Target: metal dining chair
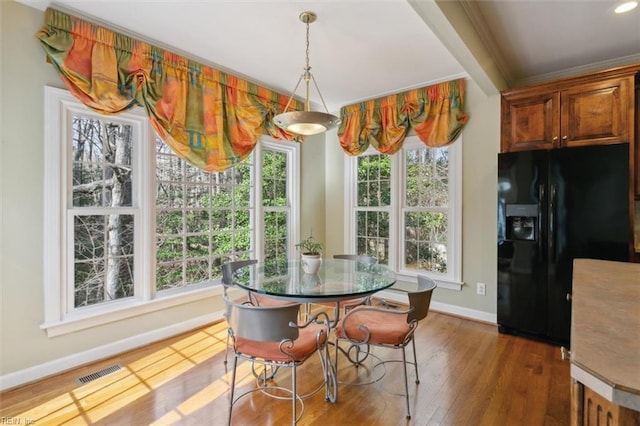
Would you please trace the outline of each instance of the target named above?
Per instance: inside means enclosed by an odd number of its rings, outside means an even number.
[[[262,391],[267,395],[283,400],[281,395],[276,396],[271,394],[275,390],[291,395],[292,407],[292,425],[296,424],[304,413],[304,401],[297,392],[296,369],[315,353],[319,354],[324,377],[325,398],[329,400],[330,386],[336,387],[336,381],[329,378],[336,376],[329,373],[331,367],[327,349],[327,340],[330,329],[327,314],[322,312],[302,324],[297,323],[300,304],[292,304],[277,306],[257,306],[234,303],[225,296],[226,313],[234,356],[231,380],[228,423],[231,424],[233,406],[243,397],[255,391]],[[257,380],[258,386],[235,397],[235,382],[238,359],[243,359],[253,363],[262,364],[266,369],[291,368],[291,389],[275,385],[267,385],[267,380]],[[302,406],[298,413],[297,407],[298,403]]]
[[[224,295],[228,298],[228,290],[232,288],[239,288],[233,284],[233,273],[240,268],[258,263],[258,259],[250,259],[246,260],[228,261],[222,265],[222,277],[221,282],[224,288]],[[248,304],[256,306],[272,306],[291,305],[291,302],[281,301],[251,292],[246,292],[247,294],[233,300],[234,303],[243,304]],[[228,358],[229,336],[227,334],[227,345],[225,351],[224,364],[227,364]]]
[[[345,340],[356,345],[370,345],[402,350],[402,361],[404,369],[404,378],[406,406],[406,417],[411,418],[410,410],[408,385],[407,364],[413,364],[415,368],[415,382],[419,385],[419,380],[414,333],[420,321],[427,317],[429,310],[432,294],[437,285],[433,279],[418,274],[417,281],[417,291],[408,292],[409,308],[404,310],[389,309],[370,306],[359,306],[346,313],[343,319],[339,321],[335,328],[337,340]],[[407,362],[405,347],[411,342],[413,349],[413,362]],[[385,360],[381,362],[399,362],[399,360]]]

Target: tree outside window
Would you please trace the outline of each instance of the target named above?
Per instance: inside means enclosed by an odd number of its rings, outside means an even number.
[[[134,195],[132,191],[132,126],[121,123],[74,115],[72,119],[72,182],[71,187],[74,245],[73,253],[74,301],[72,305],[76,308],[133,296],[134,216],[117,210],[131,208]]]

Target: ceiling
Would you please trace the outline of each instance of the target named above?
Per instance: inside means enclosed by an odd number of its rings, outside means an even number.
[[[461,77],[471,77],[487,95],[512,86],[631,63],[640,63],[640,7],[625,15],[615,15],[612,10],[620,1],[600,0],[327,0],[321,1],[281,0],[61,0],[54,2],[43,0],[18,0],[23,3],[43,10],[50,6],[66,11],[287,94],[291,93],[305,66],[305,25],[297,18],[301,12],[310,10],[319,16],[310,26],[310,66],[329,111],[335,112],[343,105]],[[313,86],[310,95],[315,108],[322,108],[321,100]],[[295,94],[303,99],[303,86]]]

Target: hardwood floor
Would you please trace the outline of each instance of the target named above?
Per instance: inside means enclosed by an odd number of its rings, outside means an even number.
[[[403,386],[401,363],[389,363],[382,381],[365,386],[339,385],[339,400],[334,404],[325,401],[322,391],[306,399],[301,425],[569,425],[570,393],[569,362],[561,360],[558,347],[517,337],[499,334],[494,326],[432,312],[418,327],[416,339],[421,384],[415,385],[413,373],[410,369],[409,384],[412,419],[405,419],[405,397],[396,395]],[[227,323],[221,322],[90,365],[0,394],[0,424],[73,425],[226,425],[231,361],[228,368],[223,364]],[[244,398],[234,408],[232,425],[281,425],[290,423],[290,402],[274,400],[256,392]],[[319,362],[314,358],[301,367],[298,374],[299,392],[313,389],[320,383],[318,377]],[[114,364],[121,364],[123,369],[83,385],[77,385],[74,379]],[[238,366],[238,392],[255,385],[247,362]],[[355,369],[339,358],[339,381],[352,380]],[[378,350],[374,353],[380,357],[400,359],[400,351]],[[278,383],[289,384],[288,372],[278,372]]]

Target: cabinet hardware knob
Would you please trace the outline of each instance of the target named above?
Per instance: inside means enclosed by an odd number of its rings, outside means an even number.
[[[558,139],[557,135],[556,137],[555,135],[552,139],[553,141],[557,141]]]
[[[569,137],[565,135],[561,138],[564,140],[567,140],[568,138]]]
[[[572,297],[571,293],[567,293],[566,295],[566,299],[569,303],[571,301]]]

